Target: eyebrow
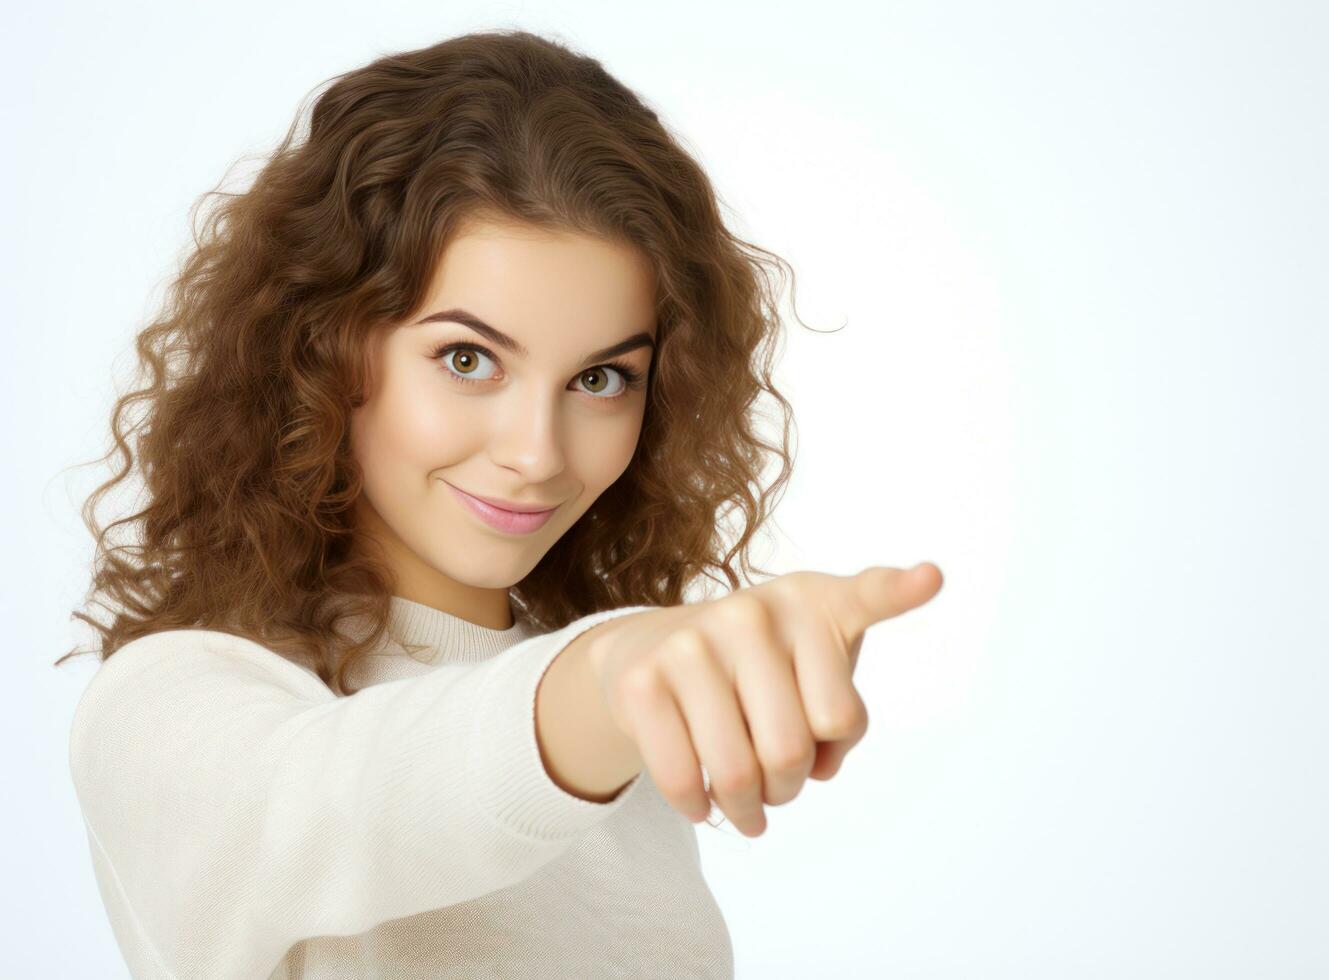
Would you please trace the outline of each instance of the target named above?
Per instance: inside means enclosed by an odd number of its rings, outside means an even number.
[[[452,308],[430,314],[418,321],[417,325],[433,322],[454,322],[468,327],[485,337],[495,344],[523,358],[529,356],[529,350],[514,338],[490,325],[471,312],[460,308]],[[656,343],[647,332],[639,332],[618,343],[590,354],[581,364],[582,370],[606,360],[642,347],[647,347],[654,351]]]

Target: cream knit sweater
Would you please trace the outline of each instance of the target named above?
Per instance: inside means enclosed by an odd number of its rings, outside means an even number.
[[[76,709],[70,739],[70,767],[86,827],[95,876],[117,941],[135,980],[325,980],[470,978],[733,977],[733,952],[724,920],[700,869],[695,827],[663,799],[645,769],[608,804],[582,800],[557,787],[543,767],[534,730],[535,689],[551,661],[581,632],[608,618],[650,607],[625,607],[585,616],[554,632],[537,635],[521,618],[508,630],[489,629],[394,595],[391,640],[369,656],[352,680],[364,689],[338,698],[310,671],[256,643],[214,630],[160,631],[127,644],[98,667]]]

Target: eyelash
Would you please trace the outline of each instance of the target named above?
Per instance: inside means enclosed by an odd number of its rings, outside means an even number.
[[[453,380],[466,384],[478,384],[490,379],[477,379],[464,377],[447,366],[442,360],[449,354],[461,350],[476,351],[497,362],[497,357],[486,347],[473,343],[446,343],[436,348],[430,356],[439,362],[446,374]],[[593,400],[612,401],[625,396],[630,392],[645,387],[645,381],[641,372],[622,361],[610,361],[586,369],[581,374],[600,368],[609,368],[619,373],[624,378],[624,389],[617,394],[610,396],[599,396],[591,394]]]

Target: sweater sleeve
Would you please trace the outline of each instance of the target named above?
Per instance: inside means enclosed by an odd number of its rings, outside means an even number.
[[[553,783],[540,758],[534,723],[536,689],[549,664],[576,636],[602,621],[652,607],[633,606],[593,613],[551,633],[530,637],[481,663],[443,664],[420,676],[377,684],[338,698],[312,672],[247,639],[211,630],[171,630],[133,640],[101,664],[75,709],[68,750],[71,772],[92,850],[109,881],[100,881],[121,947],[151,958],[153,970],[170,977],[265,978],[294,943],[314,935],[356,935],[384,921],[470,900],[521,881],[564,852],[581,833],[617,810],[642,773],[607,804],[581,800]]]

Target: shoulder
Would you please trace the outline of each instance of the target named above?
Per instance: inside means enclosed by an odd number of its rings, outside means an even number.
[[[222,631],[207,629],[171,629],[150,633],[126,643],[101,662],[85,691],[79,705],[111,691],[147,691],[193,684],[256,684],[276,687],[304,699],[323,700],[335,697],[315,672],[250,639]]]
[[[154,632],[126,643],[101,662],[75,706],[69,732],[69,762],[76,776],[88,772],[104,751],[99,747],[108,736],[120,743],[149,745],[165,731],[184,731],[200,727],[225,727],[246,713],[270,711],[281,714],[336,700],[336,696],[312,671],[251,640],[230,633],[205,629],[177,629]]]

